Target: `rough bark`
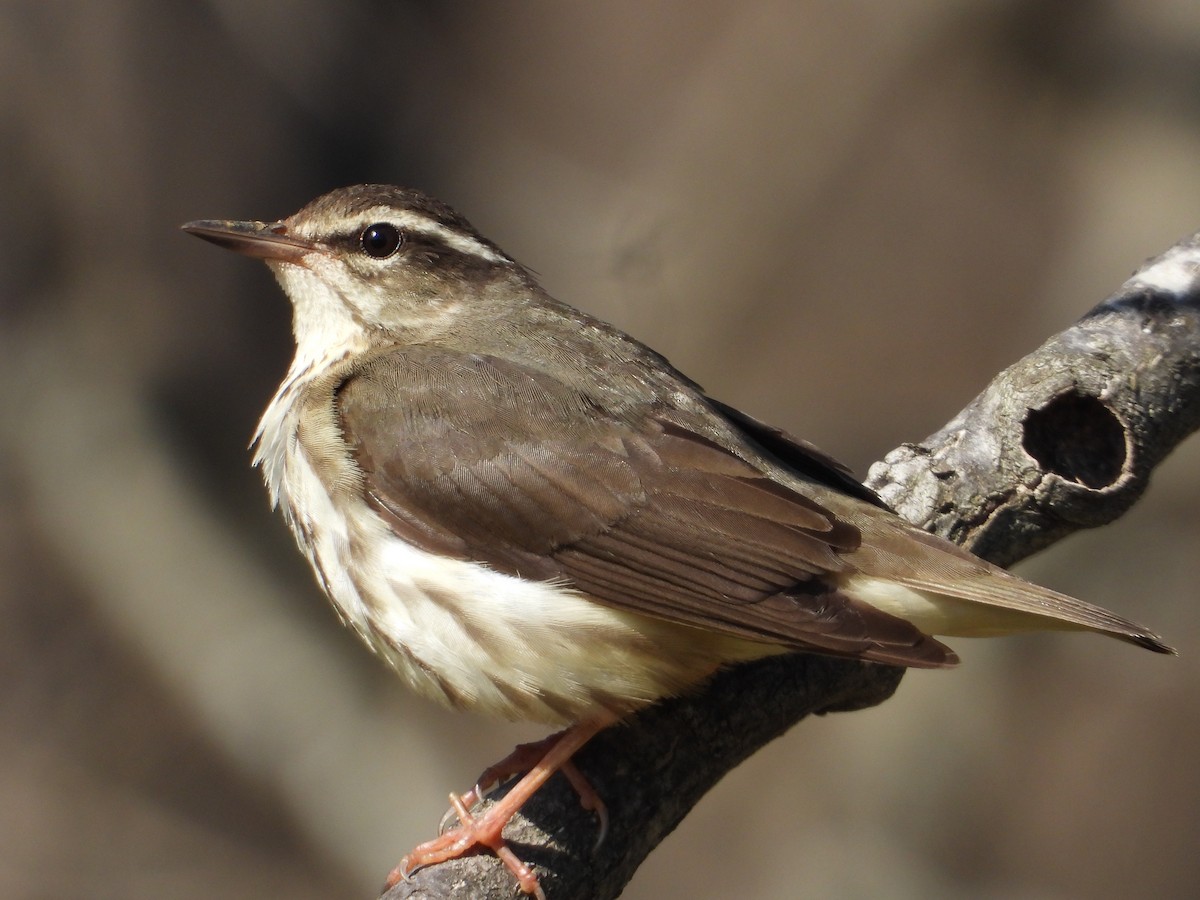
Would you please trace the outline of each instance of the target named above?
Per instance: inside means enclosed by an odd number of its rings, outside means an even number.
[[[919,443],[900,446],[871,468],[868,482],[904,517],[966,546],[991,561],[1007,566],[1079,529],[1104,525],[1122,515],[1144,493],[1154,467],[1200,424],[1200,237],[1197,233],[1146,264],[1111,297],[1002,373],[944,428]],[[741,666],[721,673],[701,692],[658,705],[599,735],[575,757],[577,764],[608,803],[612,823],[606,840],[596,848],[596,824],[561,778],[552,779],[505,831],[516,855],[533,865],[550,900],[609,898],[619,895],[642,861],[726,772],[808,715],[865,708],[886,700],[899,685],[902,669],[797,654]],[[384,898],[513,898],[514,879],[494,857],[480,854],[422,870],[384,894]]]

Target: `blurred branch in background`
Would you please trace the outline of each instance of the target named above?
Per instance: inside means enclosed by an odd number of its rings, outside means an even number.
[[[554,294],[631,330],[727,401],[811,439],[860,468],[901,439],[931,432],[1000,368],[1072,319],[1145,257],[1199,224],[1200,12],[1174,2],[967,2],[499,4],[39,2],[12,0],[0,9],[0,358],[2,389],[0,712],[0,895],[17,898],[102,893],[118,897],[372,896],[400,853],[429,834],[453,786],[530,733],[441,712],[409,697],[337,627],[265,503],[243,447],[290,354],[287,308],[262,271],[215,260],[176,234],[178,223],[200,217],[273,218],[338,184],[373,180],[414,184],[446,198],[542,276]],[[1137,609],[1186,651],[1173,666],[1084,642],[1025,640],[966,647],[961,672],[907,679],[899,695],[879,710],[831,719],[767,748],[729,776],[642,869],[624,896],[795,896],[794,859],[812,895],[1191,896],[1197,888],[1200,733],[1175,712],[1197,707],[1200,630],[1194,609],[1200,453],[1188,446],[1156,473],[1156,490],[1118,525],[1060,547],[1025,574],[1111,608]],[[780,838],[763,847],[757,824]]]

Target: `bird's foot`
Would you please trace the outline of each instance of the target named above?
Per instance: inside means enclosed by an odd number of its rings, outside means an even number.
[[[477,847],[484,847],[492,851],[514,875],[521,890],[539,900],[546,900],[535,873],[506,845],[501,832],[517,810],[503,803],[499,803],[477,818],[472,815],[461,797],[452,794],[450,798],[453,810],[461,823],[430,841],[420,844],[404,857],[389,877],[387,884],[391,886],[420,868],[460,857]]]
[[[503,759],[486,769],[479,777],[472,788],[460,797],[452,797],[452,805],[443,816],[439,824],[439,834],[445,834],[452,826],[452,819],[464,822],[460,809],[472,809],[493,789],[513,777],[527,773],[543,760],[566,732],[560,732],[538,741],[519,745]],[[609,818],[605,803],[586,778],[569,759],[560,765],[559,771],[566,777],[578,796],[582,807],[596,815],[599,825],[597,838],[594,847],[599,848],[608,832]]]
[[[543,741],[519,747],[504,760],[486,771],[480,778],[482,785],[512,774],[514,760],[521,764],[516,771],[528,770],[505,796],[476,819],[469,807],[479,799],[480,790],[478,786],[464,796],[450,795],[453,814],[459,818],[459,825],[420,845],[404,857],[388,878],[387,887],[391,887],[420,868],[460,857],[477,847],[484,847],[492,851],[515,876],[522,891],[540,900],[546,899],[534,872],[513,853],[502,838],[503,828],[555,771],[563,770],[579,795],[585,808],[596,812],[601,821],[601,840],[607,828],[607,812],[603,803],[587,781],[570,762],[572,755],[595,734],[615,721],[615,717],[603,715],[575,725]]]

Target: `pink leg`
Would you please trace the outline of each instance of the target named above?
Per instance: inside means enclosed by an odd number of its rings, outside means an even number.
[[[580,795],[585,808],[595,809],[602,818],[602,833],[607,824],[607,817],[599,798],[570,762],[571,757],[592,737],[615,720],[608,716],[577,724],[545,741],[519,747],[501,763],[488,769],[481,778],[481,783],[513,773],[504,770],[512,760],[545,750],[506,796],[477,818],[470,813],[467,799],[478,800],[479,786],[462,798],[451,795],[451,802],[460,820],[460,825],[417,847],[403,858],[387,881],[389,887],[419,868],[462,856],[476,846],[488,847],[501,859],[516,878],[522,891],[545,900],[536,876],[505,844],[501,835],[503,828],[537,790],[557,771],[562,769]]]
[[[500,785],[509,778],[527,773],[543,760],[555,743],[563,737],[566,732],[560,732],[538,741],[517,745],[509,755],[483,772],[469,791],[457,798],[452,796],[452,806],[443,817],[439,826],[439,834],[444,833],[451,827],[450,823],[453,818],[464,821],[460,808],[471,809],[483,798],[491,787]],[[609,819],[607,809],[602,799],[571,760],[567,760],[559,768],[578,795],[583,808],[596,814],[600,826],[595,846],[600,847],[607,833]]]

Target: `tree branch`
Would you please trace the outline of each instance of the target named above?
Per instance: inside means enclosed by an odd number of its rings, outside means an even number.
[[[944,428],[918,444],[904,444],[871,468],[868,482],[905,518],[962,544],[994,562],[1007,566],[1079,529],[1107,524],[1123,514],[1143,494],[1154,466],[1200,425],[1200,237],[1197,233],[1143,266],[1117,293],[1004,372]],[[644,859],[726,772],[808,715],[868,707],[886,700],[899,685],[902,669],[795,654],[728,669],[696,694],[664,702],[597,736],[576,757],[577,764],[608,803],[612,823],[606,840],[595,849],[596,824],[561,778],[555,778],[529,802],[505,833],[518,856],[534,866],[551,900],[616,897]],[[476,855],[421,870],[386,893],[383,899],[472,897],[512,900],[514,879],[491,855]]]

